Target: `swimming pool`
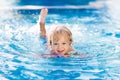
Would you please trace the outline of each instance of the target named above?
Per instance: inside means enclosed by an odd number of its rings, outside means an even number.
[[[120,26],[119,20],[120,22],[119,15],[120,11],[118,1],[116,0],[116,3],[114,0],[108,1],[109,0],[105,1],[101,0],[99,3],[99,0],[86,0],[86,2],[81,3],[77,0],[73,4],[72,0],[71,1],[67,0],[65,2],[61,1],[59,2],[53,3],[47,6],[48,3],[41,0],[41,2],[38,0],[33,1],[29,2],[25,2],[25,0],[12,0],[11,3],[6,1],[7,0],[2,0],[5,1],[1,3],[3,7],[1,8],[2,12],[0,12],[0,53],[0,79],[3,80],[77,80],[87,80],[116,80],[120,79],[120,29],[119,24]],[[37,23],[39,13],[41,8],[42,8],[45,7],[49,8],[49,13],[47,17],[46,23],[46,27],[48,31],[51,27],[56,25],[57,24],[64,24],[69,27],[73,34],[74,42],[73,46],[75,50],[90,55],[91,57],[86,59],[74,58],[58,58],[46,59],[33,56],[33,54],[39,54],[44,52],[46,48],[42,44],[42,43],[39,38],[39,26],[35,23]],[[35,4],[33,5],[31,7],[31,4]],[[38,5],[42,5],[43,6],[38,6]],[[7,3],[7,7],[5,3]]]

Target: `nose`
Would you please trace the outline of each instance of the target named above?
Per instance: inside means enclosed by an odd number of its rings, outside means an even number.
[[[58,46],[58,49],[62,49],[62,45],[60,43]]]

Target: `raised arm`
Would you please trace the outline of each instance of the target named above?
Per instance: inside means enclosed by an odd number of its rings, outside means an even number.
[[[46,37],[46,32],[45,25],[45,21],[48,11],[48,9],[42,9],[40,13],[39,19],[40,31],[40,36]]]

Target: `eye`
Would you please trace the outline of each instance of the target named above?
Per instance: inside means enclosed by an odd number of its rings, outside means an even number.
[[[67,43],[62,43],[64,45]]]
[[[58,43],[54,43],[54,45],[58,45]]]

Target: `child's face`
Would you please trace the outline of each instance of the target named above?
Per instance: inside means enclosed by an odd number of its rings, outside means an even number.
[[[64,37],[61,37],[58,41],[54,41],[51,45],[53,52],[55,52],[55,54],[65,55],[67,53],[71,50],[71,46],[70,41],[63,36]]]

